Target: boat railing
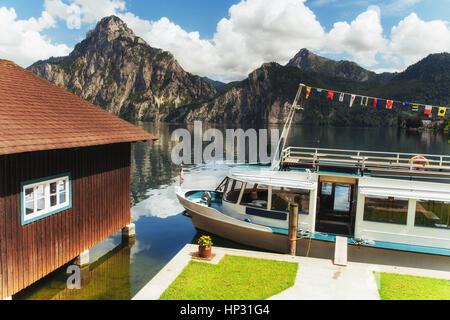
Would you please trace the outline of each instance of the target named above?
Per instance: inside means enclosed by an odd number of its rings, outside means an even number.
[[[434,172],[436,171],[450,173],[450,156],[440,155],[420,154],[385,152],[354,150],[334,149],[301,147],[287,147],[282,154],[282,162],[284,166],[311,166],[316,170],[319,166],[352,167],[361,170],[375,170],[379,169],[408,171],[415,172],[418,170]]]

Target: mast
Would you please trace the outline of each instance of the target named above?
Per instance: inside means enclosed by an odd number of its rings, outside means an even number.
[[[277,147],[276,152],[272,161],[271,171],[275,171],[279,170],[281,159],[282,153],[285,147],[286,143],[295,113],[296,110],[304,110],[298,103],[299,102],[302,90],[305,85],[300,82],[298,90],[293,103],[291,107],[288,115],[280,138]]]

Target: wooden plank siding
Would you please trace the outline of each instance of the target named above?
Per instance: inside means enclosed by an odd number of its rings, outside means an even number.
[[[131,143],[121,143],[94,147],[34,152],[0,156],[0,298],[11,296],[75,258],[81,253],[118,231],[131,222],[130,211],[130,161]],[[48,177],[71,172],[72,200],[72,208],[26,225],[21,225],[20,183]]]

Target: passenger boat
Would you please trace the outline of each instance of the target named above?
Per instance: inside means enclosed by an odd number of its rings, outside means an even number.
[[[298,239],[335,242],[337,236],[347,238],[348,244],[353,245],[450,256],[450,156],[327,149],[284,147],[295,110],[300,108],[297,104],[300,88],[286,123],[277,149],[279,156],[273,160],[271,169],[254,172],[231,172],[215,190],[187,190],[177,189],[177,196],[196,228],[247,245],[267,250],[284,253],[288,251],[288,226],[289,206],[295,202],[298,206]],[[305,241],[297,243],[297,252],[305,252]]]

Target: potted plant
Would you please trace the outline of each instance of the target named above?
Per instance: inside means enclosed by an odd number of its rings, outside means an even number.
[[[198,239],[199,248],[199,252],[198,250],[199,257],[205,258],[209,258],[211,255],[211,248],[213,244],[211,239],[210,236],[203,236]]]

